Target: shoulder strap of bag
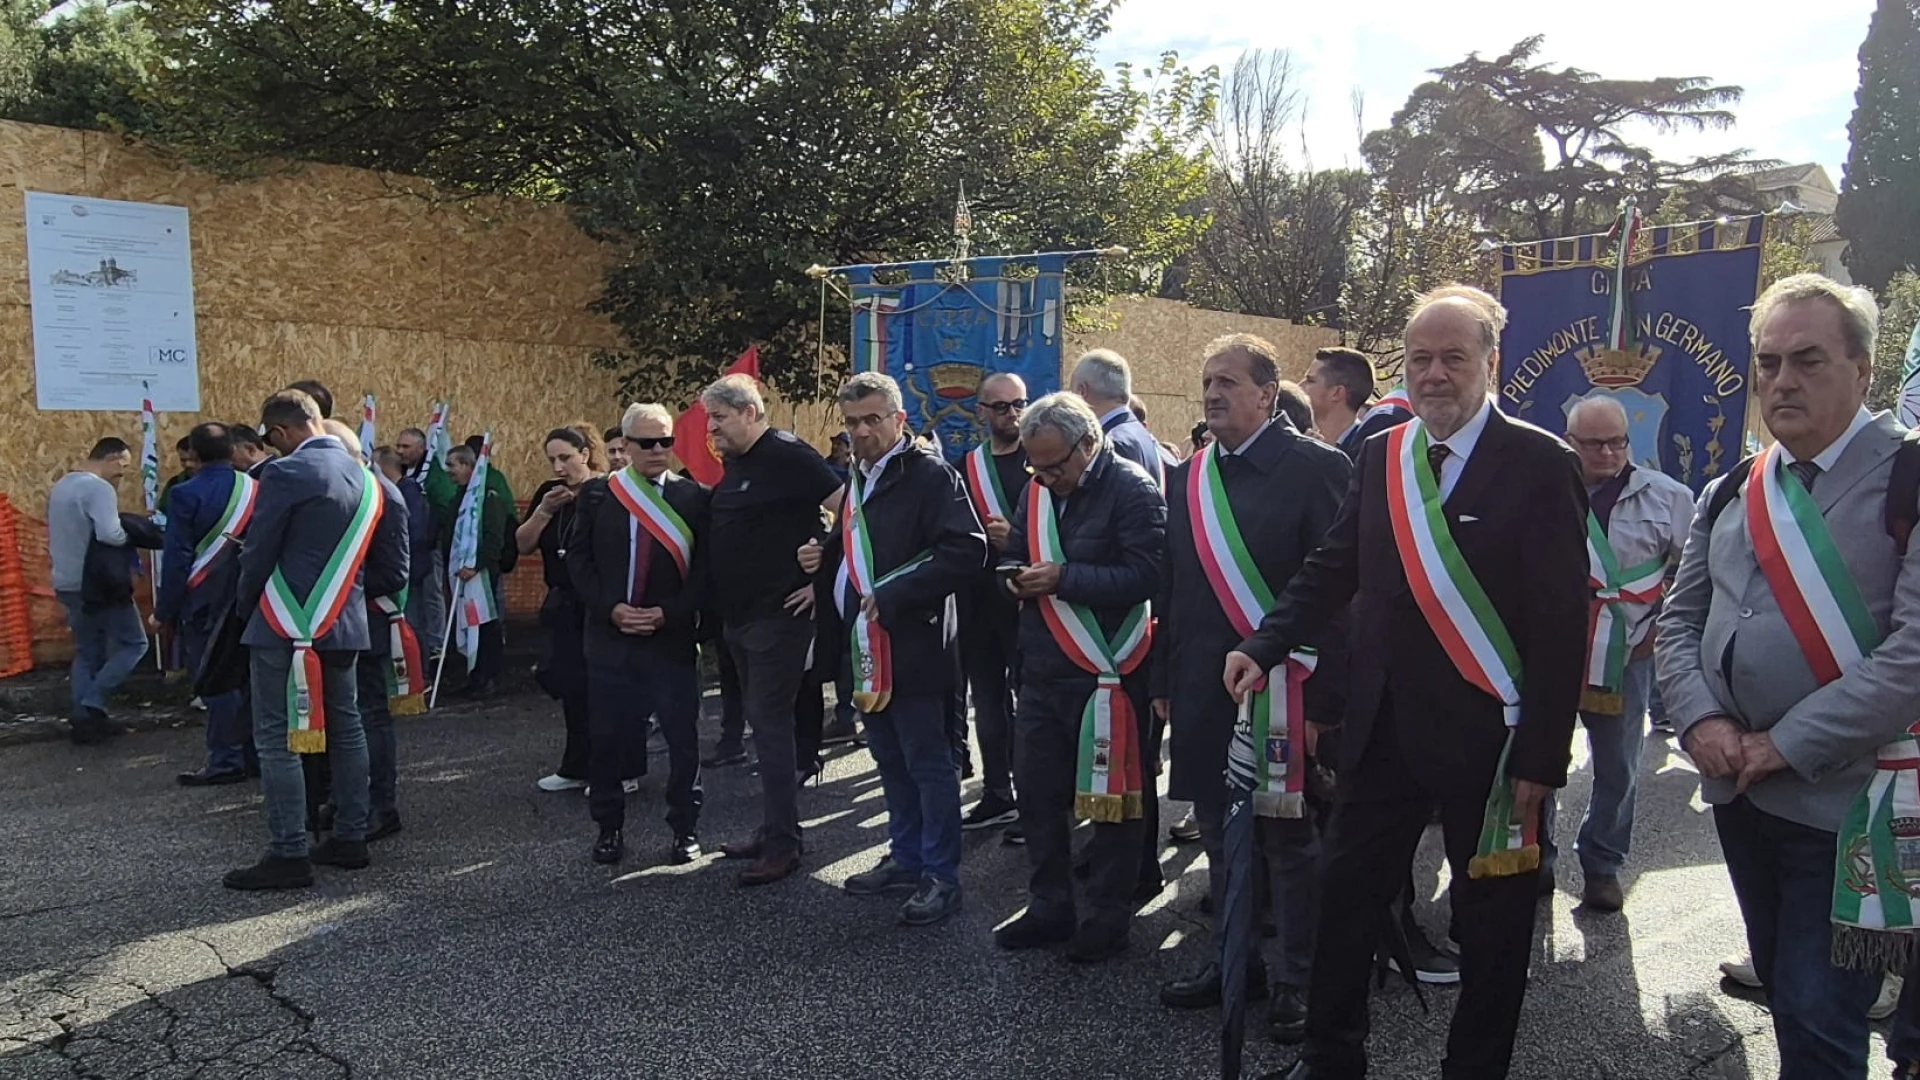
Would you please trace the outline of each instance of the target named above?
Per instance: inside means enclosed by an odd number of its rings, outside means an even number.
[[[1904,558],[1913,531],[1920,522],[1920,430],[1906,432],[1897,450],[1887,492],[1884,519],[1886,532],[1894,540],[1898,554]],[[1737,463],[1720,482],[1708,504],[1707,520],[1710,530],[1721,514],[1741,490],[1754,462],[1753,456]]]

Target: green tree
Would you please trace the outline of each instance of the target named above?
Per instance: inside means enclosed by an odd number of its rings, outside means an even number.
[[[1894,408],[1901,394],[1906,356],[1916,323],[1920,321],[1920,275],[1911,269],[1898,271],[1879,294],[1881,318],[1876,346],[1873,381],[1868,406],[1877,410]]]
[[[1478,226],[1511,240],[1537,239],[1605,229],[1627,195],[1638,196],[1643,206],[1659,206],[1670,192],[1680,191],[1697,217],[1756,208],[1739,174],[1774,163],[1750,159],[1744,150],[1677,161],[1664,160],[1627,136],[1636,124],[1664,131],[1730,129],[1742,89],[1694,76],[1621,81],[1573,67],[1555,68],[1536,61],[1544,39],[1536,34],[1489,61],[1477,55],[1433,71],[1434,80],[1416,88],[1386,129],[1368,134],[1361,149],[1375,175],[1389,180],[1403,195],[1461,203],[1471,211]]]
[[[682,400],[749,341],[760,343],[766,377],[786,395],[815,396],[818,287],[803,274],[808,265],[945,256],[956,189],[963,181],[972,201],[976,251],[1002,252],[1124,244],[1133,251],[1124,264],[1095,273],[1092,285],[1142,290],[1205,229],[1204,214],[1193,211],[1207,178],[1197,138],[1212,106],[1213,79],[1168,59],[1149,71],[1104,77],[1090,51],[1111,11],[1106,0],[491,0],[152,0],[166,55],[154,97],[166,107],[156,135],[223,169],[257,168],[282,157],[348,164],[425,177],[451,192],[506,194],[568,203],[583,226],[617,252],[600,306],[620,325],[626,348],[608,357],[636,391]],[[837,344],[844,316],[826,330]]]
[[[141,96],[157,53],[157,43],[141,7],[133,4],[113,4],[92,0],[50,14],[54,7],[43,0],[0,0],[0,118],[66,127],[141,129],[148,118]]]
[[[1842,181],[1835,221],[1849,242],[1845,260],[1853,280],[1878,292],[1902,269],[1920,265],[1920,0],[1880,0],[1859,53],[1861,79],[1849,128],[1851,146]]]

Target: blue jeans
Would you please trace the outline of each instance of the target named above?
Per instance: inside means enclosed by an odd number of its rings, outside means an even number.
[[[1590,877],[1617,877],[1628,857],[1634,820],[1638,770],[1644,744],[1648,700],[1653,683],[1653,656],[1630,660],[1625,670],[1622,690],[1623,710],[1619,716],[1583,712],[1579,715],[1588,737],[1593,775],[1590,802],[1576,841],[1583,873]],[[1541,832],[1544,870],[1550,874],[1559,854],[1552,834],[1558,798],[1550,791],[1543,810],[1545,818]]]
[[[132,602],[90,612],[84,610],[80,591],[61,591],[56,594],[66,611],[68,624],[74,640],[75,654],[70,673],[74,717],[85,718],[90,709],[105,712],[105,699],[125,678],[147,653],[148,639],[137,610]]]
[[[240,771],[246,766],[251,721],[242,714],[243,696],[241,691],[235,690],[202,699],[208,712],[205,736],[206,770],[216,772]],[[212,633],[211,629],[196,622],[182,622],[177,637],[188,668],[197,677],[200,664]]]
[[[405,613],[406,620],[413,629],[421,647],[424,658],[442,650],[446,627],[447,611],[443,574],[440,569],[444,564],[443,554],[436,550],[433,564],[426,572],[415,577],[410,583]]]
[[[1743,917],[1755,970],[1768,992],[1784,1080],[1859,1080],[1866,1075],[1868,1051],[1868,1010],[1877,998],[1883,979],[1879,973],[1844,970],[1831,964],[1831,910],[1837,834],[1786,820],[1755,808],[1745,796],[1729,804],[1714,807],[1714,819],[1728,870]]]
[[[269,646],[250,648],[250,671],[254,705],[254,729],[271,840],[269,853],[285,858],[305,858],[308,853],[306,782],[301,759],[288,748],[287,686],[293,655],[291,647]],[[321,652],[327,750],[331,773],[331,800],[335,808],[333,836],[346,841],[364,840],[369,813],[369,763],[367,742],[357,705],[356,652]]]
[[[892,858],[903,867],[946,883],[958,885],[958,867],[962,850],[960,781],[944,719],[944,702],[942,697],[896,697],[885,711],[861,715],[879,773],[887,806]]]

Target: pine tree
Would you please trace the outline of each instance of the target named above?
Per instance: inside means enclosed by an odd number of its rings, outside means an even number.
[[[1836,222],[1851,244],[1845,260],[1855,282],[1881,292],[1900,269],[1920,265],[1920,0],[1880,0],[1860,52],[1861,81],[1850,126],[1851,148],[1841,187]]]

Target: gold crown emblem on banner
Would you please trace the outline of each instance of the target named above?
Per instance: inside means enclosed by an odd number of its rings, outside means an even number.
[[[1619,388],[1637,385],[1647,376],[1660,357],[1662,350],[1656,345],[1643,344],[1637,353],[1589,345],[1575,354],[1588,380],[1596,387]]]
[[[977,365],[962,363],[943,363],[931,366],[927,372],[931,388],[936,396],[948,399],[958,399],[973,395],[982,375],[982,369]]]

